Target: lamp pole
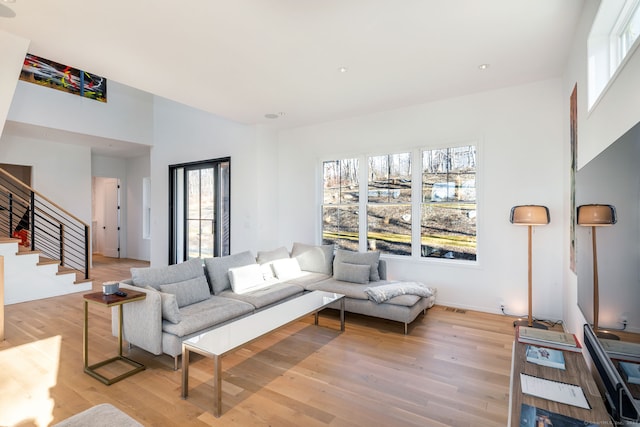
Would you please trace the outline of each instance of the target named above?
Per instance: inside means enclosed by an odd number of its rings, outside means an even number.
[[[596,225],[592,225],[592,236],[593,258],[593,327],[594,333],[598,334],[598,327],[599,305],[599,291],[597,259],[596,229]]]
[[[533,328],[532,303],[532,227],[530,224],[528,227],[528,326]]]

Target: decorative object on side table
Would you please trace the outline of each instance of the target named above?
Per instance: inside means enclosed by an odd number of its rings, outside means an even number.
[[[617,221],[614,205],[593,204],[582,205],[577,208],[577,224],[583,226],[590,226],[592,237],[593,269],[593,329],[598,338],[611,339],[615,340],[620,338],[618,336],[607,332],[599,331],[598,325],[599,305],[599,289],[597,259],[596,227],[605,226],[610,226],[616,223]]]
[[[105,295],[109,295],[114,294],[119,291],[119,282],[115,281],[108,281],[103,283],[102,288],[103,286],[103,294]]]
[[[532,226],[537,225],[547,225],[550,221],[549,210],[546,206],[532,205],[522,205],[520,206],[515,206],[511,209],[510,222],[516,225],[524,225],[528,226],[528,317],[527,321],[518,321],[514,322],[514,326],[523,325],[543,329],[548,329],[545,325],[533,321],[532,308]]]

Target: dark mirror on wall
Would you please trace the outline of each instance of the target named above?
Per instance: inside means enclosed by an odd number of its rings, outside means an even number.
[[[640,134],[640,122],[579,170],[576,176],[576,206],[595,204],[611,205],[615,207],[616,222],[609,226],[576,226],[576,244],[578,291],[578,304],[588,322],[593,323],[596,316],[599,331],[609,332],[624,340],[640,342]],[[594,297],[594,279],[593,232],[594,228],[596,232],[598,295]],[[594,317],[594,300],[597,301],[598,312]]]

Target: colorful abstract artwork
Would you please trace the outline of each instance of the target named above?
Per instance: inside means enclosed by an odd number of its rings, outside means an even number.
[[[20,76],[20,80],[37,84],[103,102],[107,102],[107,79],[78,69],[51,61],[28,53],[25,58],[22,70]]]

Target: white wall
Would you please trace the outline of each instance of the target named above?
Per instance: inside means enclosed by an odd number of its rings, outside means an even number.
[[[256,128],[229,121],[220,117],[161,98],[156,98],[154,113],[154,145],[151,151],[151,208],[153,213],[151,221],[151,264],[155,266],[168,264],[168,203],[169,187],[168,166],[172,165],[231,156],[231,249],[232,253],[248,250],[255,252],[260,248],[259,226],[261,219],[258,197],[261,186],[262,173],[259,161],[262,150],[257,144]],[[264,141],[269,142],[266,136]]]
[[[501,299],[506,303],[508,312],[526,314],[527,292],[527,229],[511,225],[508,220],[511,206],[523,204],[541,204],[550,208],[551,225],[536,228],[533,236],[534,290],[534,316],[555,319],[562,316],[562,257],[564,246],[562,235],[564,212],[562,183],[568,167],[563,158],[563,138],[561,84],[560,80],[549,80],[532,84],[457,98],[376,114],[285,131],[280,134],[278,168],[279,243],[289,247],[293,241],[320,242],[320,160],[352,155],[397,152],[417,147],[439,147],[450,142],[463,144],[473,141],[479,142],[478,245],[478,264],[388,257],[389,274],[392,279],[420,280],[439,289],[438,300],[440,304],[492,312],[497,312]]]
[[[600,1],[590,0],[586,3],[574,41],[571,55],[568,59],[563,81],[562,94],[566,103],[563,113],[563,119],[566,125],[564,145],[568,147],[569,132],[568,128],[569,114],[568,99],[573,87],[578,84],[578,166],[582,167],[640,121],[640,55],[637,50],[631,54],[624,67],[590,112],[587,108],[587,40],[590,28],[597,11]],[[572,332],[581,333],[585,320],[577,304],[577,277],[569,268],[569,254],[567,249],[564,255],[564,289],[565,299],[564,316],[566,328]],[[568,210],[570,182],[565,176],[565,205]],[[564,231],[566,242],[569,238],[568,224]],[[566,150],[565,155],[568,159],[569,154]]]
[[[0,65],[0,135],[2,135],[5,121],[9,111],[20,73],[29,44],[29,40],[13,35],[0,30],[0,58],[2,58]]]
[[[256,148],[258,155],[258,180],[256,183],[256,195],[260,212],[259,221],[257,225],[258,239],[256,243],[258,249],[263,250],[266,248],[274,248],[278,245],[280,240],[279,236],[278,219],[281,212],[279,208],[278,197],[278,184],[277,179],[279,167],[278,160],[278,137],[276,132],[265,127],[259,126],[256,130]]]
[[[107,92],[108,102],[105,103],[19,80],[8,117],[8,120],[78,133],[149,145],[152,144],[152,107],[153,97],[146,93],[108,80]]]
[[[86,223],[91,224],[91,156],[90,149],[86,147],[55,143],[12,135],[4,134],[0,139],[0,162],[32,166],[32,187],[36,190]]]

